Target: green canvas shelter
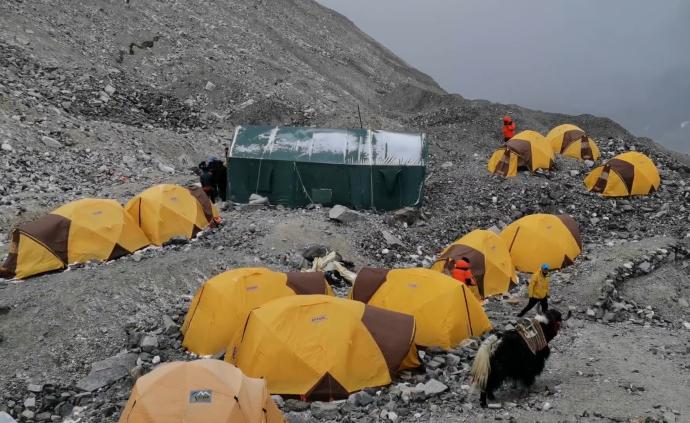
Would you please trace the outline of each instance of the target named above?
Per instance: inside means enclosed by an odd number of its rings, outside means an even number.
[[[420,206],[422,201],[427,151],[424,135],[360,129],[335,129],[259,126],[238,126],[228,152],[228,182],[229,198],[236,202],[247,202],[249,197],[253,193],[268,197],[271,203],[295,207],[304,206],[311,203],[327,205],[341,204],[360,209],[367,208],[390,210],[408,206]]]

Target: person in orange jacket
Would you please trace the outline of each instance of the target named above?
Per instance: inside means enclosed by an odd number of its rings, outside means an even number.
[[[516,129],[516,125],[515,124],[511,117],[506,115],[503,119],[503,130],[502,128],[504,138],[504,142],[506,142],[512,138],[515,134]]]
[[[472,274],[470,267],[471,266],[470,261],[467,257],[463,257],[459,260],[455,260],[454,267],[451,272],[452,277],[460,282],[464,283],[468,286],[473,286],[477,284]]]

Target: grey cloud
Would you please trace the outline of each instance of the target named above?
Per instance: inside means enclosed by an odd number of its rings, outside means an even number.
[[[611,117],[638,135],[650,136],[674,149],[690,152],[690,124],[681,129],[680,122],[690,120],[690,5],[687,0],[666,0],[659,2],[640,0],[588,0],[568,1],[536,0],[513,2],[496,0],[468,1],[445,0],[319,0],[323,4],[340,12],[415,67],[433,76],[447,91],[459,93],[468,98],[481,98],[546,110],[576,114],[589,113]]]

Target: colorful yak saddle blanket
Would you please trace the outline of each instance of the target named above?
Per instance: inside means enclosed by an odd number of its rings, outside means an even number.
[[[541,326],[538,320],[534,319],[522,319],[517,322],[516,330],[530,350],[534,354],[543,349],[548,345]]]

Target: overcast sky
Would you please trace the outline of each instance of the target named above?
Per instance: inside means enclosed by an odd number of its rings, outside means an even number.
[[[690,153],[690,0],[559,0],[503,1],[497,0],[317,0],[323,4],[340,12],[413,66],[431,75],[446,91],[458,93],[468,98],[481,98],[506,103],[513,103],[537,109],[574,114],[582,113],[609,116],[637,135],[649,136],[674,149]]]

